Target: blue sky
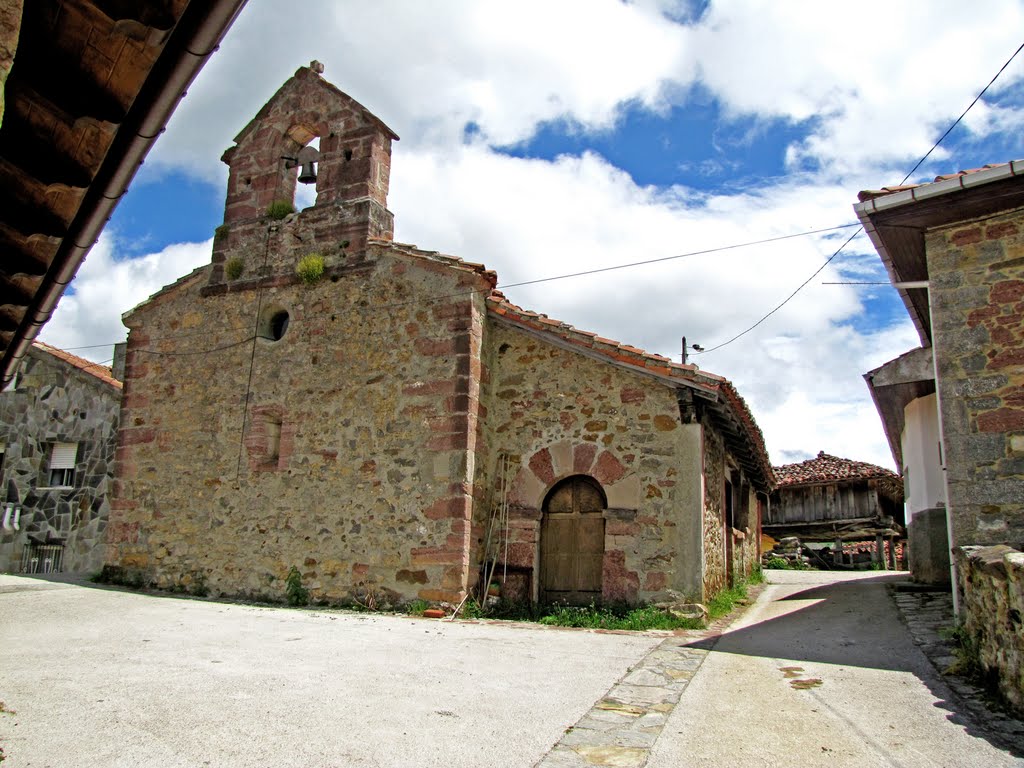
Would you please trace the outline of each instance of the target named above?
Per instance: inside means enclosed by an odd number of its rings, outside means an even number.
[[[967,4],[937,0],[836,5],[795,0],[689,3],[666,0],[487,3],[447,0],[429,4],[304,1],[301,16],[318,20],[298,30],[294,10],[271,0],[250,0],[225,42],[196,80],[42,337],[97,360],[109,359],[108,345],[125,337],[119,314],[210,257],[209,239],[222,217],[226,171],[219,158],[237,133],[296,68],[315,58],[326,64],[325,77],[381,118],[402,137],[394,149],[389,207],[396,215],[396,239],[489,265],[504,283],[670,256],[850,223],[858,190],[898,183],[1022,42],[1024,3],[1005,0]],[[891,466],[891,458],[861,374],[919,343],[893,289],[823,283],[886,279],[877,256],[863,235],[769,321],[730,345],[694,359],[702,367],[730,378],[752,406],[775,462],[798,460],[821,451]],[[511,300],[586,329],[667,355],[678,356],[681,335],[710,349],[753,324],[808,278],[850,233],[845,230],[509,290]],[[1024,156],[1024,55],[1020,56],[918,173],[914,180]]]

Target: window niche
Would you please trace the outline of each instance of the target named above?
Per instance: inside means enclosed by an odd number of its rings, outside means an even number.
[[[253,471],[275,471],[284,468],[288,456],[282,452],[282,434],[284,430],[283,408],[273,406],[259,406],[253,409],[246,442],[250,467]]]
[[[263,308],[260,313],[259,321],[257,325],[257,337],[273,342],[279,341],[286,335],[290,322],[290,314],[287,309],[280,305],[274,304]]]

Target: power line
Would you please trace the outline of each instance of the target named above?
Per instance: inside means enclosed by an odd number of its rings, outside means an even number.
[[[779,304],[748,328],[727,341],[694,354],[707,354],[730,344],[756,328],[783,307],[793,298],[816,276],[855,238],[861,233],[863,227],[859,227],[857,231],[852,235],[813,273]],[[1023,42],[1014,52],[962,113],[932,146],[900,182],[900,187],[908,180],[961,121],[982,97],[1024,47]]]
[[[983,96],[1024,47],[1024,43],[1022,43],[991,79],[988,83],[961,114],[943,134],[903,179],[900,184],[901,185],[907,181],[918,169],[941,143],[956,127],[967,114]]]
[[[856,222],[838,225],[736,243],[656,258],[624,263],[577,272],[551,276],[512,283],[498,285],[495,290],[500,290],[568,279],[696,256],[722,252],[847,229],[860,226]],[[424,304],[488,292],[492,289],[477,289],[437,295],[404,302],[395,302],[362,308],[363,313],[388,310],[414,304]],[[136,350],[157,355],[192,355],[218,351],[242,344],[253,338],[249,336],[241,341],[207,350],[176,353],[142,349]],[[198,330],[193,332],[179,332],[163,336],[150,336],[151,342],[170,339],[178,340],[191,336],[209,336],[209,330]],[[66,352],[110,347],[119,342],[61,348]],[[250,325],[231,326],[227,331],[249,331]]]
[[[721,348],[735,341],[756,328],[783,307],[815,277],[854,239],[862,232],[862,228],[857,229],[823,264],[802,283],[783,301],[748,328],[722,343],[693,354],[705,354]]]

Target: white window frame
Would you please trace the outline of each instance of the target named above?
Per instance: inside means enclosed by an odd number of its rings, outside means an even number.
[[[50,458],[48,470],[48,487],[61,488],[74,488],[76,462],[79,443],[53,443],[51,447]]]

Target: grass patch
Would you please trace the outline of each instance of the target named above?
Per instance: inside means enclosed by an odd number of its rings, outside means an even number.
[[[416,599],[409,603],[406,609],[406,613],[413,615],[422,615],[423,612],[429,608],[431,604],[427,601],[422,599]]]
[[[547,614],[538,619],[542,625],[598,629],[641,631],[652,629],[666,630],[683,629],[699,629],[704,626],[700,620],[681,618],[655,607],[621,608],[590,606],[586,607],[564,606],[555,606],[550,608]]]
[[[783,570],[811,570],[811,567],[806,564],[802,560],[791,561],[783,557],[777,556],[770,556],[764,566],[765,568]]]
[[[747,600],[748,598],[746,583],[740,583],[735,586],[721,591],[709,602],[707,606],[710,620],[714,620],[722,617],[730,613],[737,605]]]

